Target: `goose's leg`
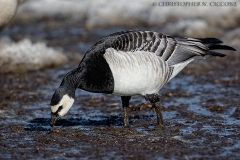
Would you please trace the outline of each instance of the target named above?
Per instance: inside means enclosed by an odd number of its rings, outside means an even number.
[[[157,125],[163,126],[164,123],[162,113],[161,114],[162,107],[160,103],[160,98],[159,94],[148,94],[144,96],[146,97],[145,98],[146,100],[151,102],[153,107],[153,109],[154,107],[156,112],[157,118]]]
[[[125,128],[129,127],[129,102],[131,98],[131,96],[121,96],[123,111],[124,117],[124,121],[123,121],[124,123],[123,127]]]

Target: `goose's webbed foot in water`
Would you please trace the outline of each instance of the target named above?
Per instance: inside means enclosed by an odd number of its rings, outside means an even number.
[[[160,98],[159,94],[147,94],[145,97],[146,100],[151,102],[153,107],[155,110],[157,117],[157,125],[161,126],[162,128],[164,125],[163,117],[161,112],[162,111],[162,107],[160,103]]]

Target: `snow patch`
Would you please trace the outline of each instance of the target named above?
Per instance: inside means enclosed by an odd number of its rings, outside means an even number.
[[[42,42],[38,42],[33,44],[29,39],[25,39],[17,43],[2,39],[0,42],[0,73],[20,73],[28,71],[38,70],[44,68],[59,65],[66,63],[68,59],[67,58],[62,52],[46,46],[46,44]]]

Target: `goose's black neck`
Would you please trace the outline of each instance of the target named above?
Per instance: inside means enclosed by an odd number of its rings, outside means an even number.
[[[107,39],[106,38],[100,41],[93,46],[88,50],[77,68],[68,73],[63,80],[62,84],[60,85],[64,85],[70,88],[75,91],[78,88],[88,91],[92,92],[101,93],[112,93],[114,89],[114,81],[112,73],[108,64],[103,56],[105,54],[105,50],[109,47],[112,41],[111,37]]]
[[[78,87],[78,83],[76,75],[77,75],[75,71],[77,70],[75,69],[71,71],[66,74],[61,83],[59,88],[62,88],[66,94],[68,94],[70,97],[75,98],[75,92]]]

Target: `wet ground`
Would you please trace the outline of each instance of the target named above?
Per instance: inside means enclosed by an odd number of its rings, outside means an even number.
[[[163,117],[165,121],[165,129],[156,127],[156,115],[151,105],[140,96],[133,96],[131,102],[130,129],[122,129],[122,110],[119,97],[105,94],[95,94],[79,90],[76,94],[76,100],[69,113],[60,120],[54,128],[49,127],[50,110],[49,105],[52,94],[66,73],[78,65],[77,61],[71,60],[67,65],[23,74],[0,75],[0,117],[1,121],[0,130],[0,159],[77,159],[81,158],[90,159],[204,159],[240,159],[240,70],[240,56],[238,51],[223,58],[213,58],[192,63],[179,75],[170,82],[160,91],[161,97],[161,102],[164,107],[163,112]],[[45,21],[30,25],[25,24],[13,23],[9,29],[4,31],[2,35],[8,35],[16,41],[26,37],[34,41],[42,40],[52,47],[60,46],[67,52],[83,52],[101,37],[122,29],[121,27],[108,29],[88,30],[83,29],[79,26],[65,27],[60,20],[52,24],[50,20]]]

